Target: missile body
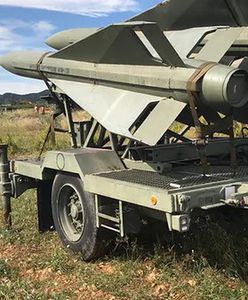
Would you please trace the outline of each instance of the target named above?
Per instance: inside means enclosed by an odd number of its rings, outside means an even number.
[[[184,67],[150,66],[106,64],[100,64],[56,58],[51,57],[52,54],[37,53],[31,52],[21,52],[19,53],[13,53],[1,58],[0,63],[4,68],[13,73],[21,76],[39,79],[44,79],[44,75],[47,79],[61,79],[71,81],[88,82],[94,85],[99,85],[110,86],[118,89],[129,90],[146,94],[174,99],[181,102],[188,103],[188,84],[190,80],[195,73],[197,68],[193,67]],[[225,109],[229,107],[243,107],[248,101],[248,74],[246,71],[223,65],[216,64],[207,71],[203,78],[196,91],[199,96],[199,105],[202,103],[216,109]]]

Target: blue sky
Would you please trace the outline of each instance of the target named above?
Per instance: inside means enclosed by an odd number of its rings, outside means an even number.
[[[51,35],[56,32],[71,28],[88,27],[100,27],[127,19],[155,5],[161,1],[157,0],[26,0],[22,1],[18,0],[0,0],[0,56],[12,51],[25,50],[29,50],[46,51],[48,47],[44,44],[44,40]],[[40,81],[27,79],[22,78],[9,73],[0,67],[0,94],[7,92],[19,93],[21,94],[39,91],[45,88],[44,84]]]

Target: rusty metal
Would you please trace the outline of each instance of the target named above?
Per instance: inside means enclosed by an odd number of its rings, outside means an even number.
[[[11,184],[9,176],[10,170],[10,168],[7,153],[8,146],[6,145],[0,145],[0,188],[2,199],[3,219],[3,224],[6,229],[11,229],[12,225],[11,214]]]
[[[200,122],[198,114],[196,107],[197,93],[196,95],[198,81],[206,74],[206,72],[216,65],[216,63],[204,63],[201,67],[196,70],[196,71],[189,80],[187,84],[187,90],[189,97],[189,103],[190,109],[195,126],[196,132],[196,138],[195,142],[199,155],[201,163],[203,170],[203,174],[205,175],[207,171],[208,164],[205,146],[206,144],[206,139],[205,135],[203,131],[203,124]]]
[[[229,130],[230,142],[230,155],[231,167],[233,171],[233,177],[235,177],[237,169],[237,158],[235,144],[235,138],[234,133],[233,122],[232,125]]]

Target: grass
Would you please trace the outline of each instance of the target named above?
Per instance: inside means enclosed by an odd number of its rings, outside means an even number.
[[[42,115],[34,113],[33,110],[28,109],[26,110],[17,110],[12,112],[4,113],[0,115],[1,124],[0,129],[0,143],[7,143],[9,146],[9,154],[11,158],[20,157],[37,157],[41,148],[49,127],[50,117],[49,115]],[[69,137],[64,135],[57,134],[56,139],[56,148],[60,149],[68,147],[70,144]],[[60,117],[57,123],[65,128],[66,128],[66,124],[64,118]],[[51,143],[48,143],[46,150],[52,149]]]
[[[22,196],[13,202],[13,230],[7,231],[0,225],[0,299],[103,299],[130,299],[134,300],[153,299],[178,299],[182,300],[215,299],[248,299],[248,234],[248,215],[247,211],[231,210],[217,210],[209,212],[196,211],[193,216],[191,231],[184,236],[178,235],[170,236],[169,240],[165,237],[165,233],[153,228],[158,234],[152,239],[144,233],[141,237],[115,241],[104,258],[94,263],[85,263],[78,257],[67,253],[62,247],[55,232],[39,234],[37,230],[37,212],[35,191],[28,191]],[[31,111],[17,111],[0,116],[1,122],[0,132],[1,142],[10,142],[10,156],[15,157],[37,155],[45,135],[49,117],[35,114]],[[66,147],[69,143],[68,138],[57,136],[58,147]],[[65,127],[64,120],[58,120]]]

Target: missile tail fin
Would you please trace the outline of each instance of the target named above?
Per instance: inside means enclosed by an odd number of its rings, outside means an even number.
[[[220,61],[233,44],[238,37],[240,36],[243,29],[242,27],[236,27],[238,28],[234,28],[220,29],[216,31],[212,39],[210,39],[197,55],[196,58],[198,60],[210,61],[215,62],[220,62]],[[218,49],[218,51],[215,50]]]
[[[151,145],[155,145],[169,128],[174,121],[183,110],[187,104],[172,99],[130,91],[102,85],[96,85],[89,83],[63,80],[50,78],[51,82],[67,95],[82,108],[86,111],[104,127],[109,131],[116,134]]]

